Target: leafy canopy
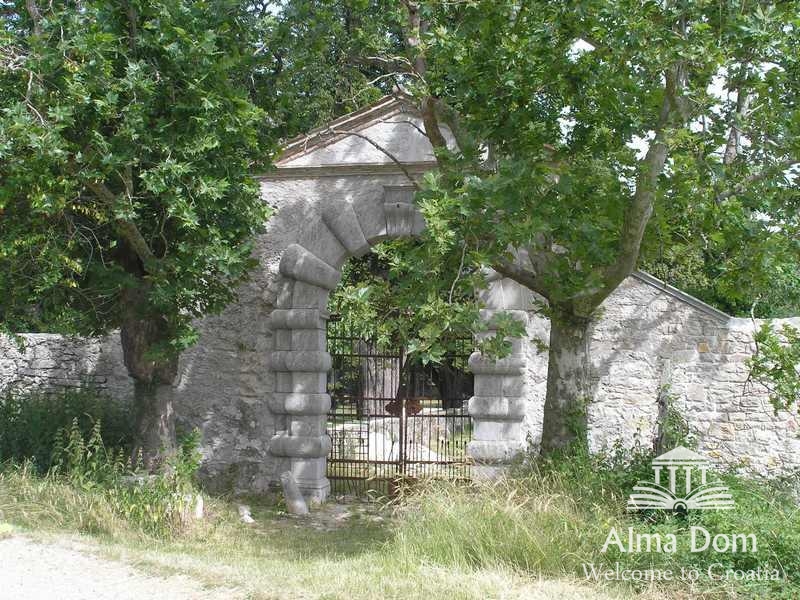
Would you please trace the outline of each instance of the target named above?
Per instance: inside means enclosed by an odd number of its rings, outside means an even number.
[[[800,157],[798,95],[800,27],[797,2],[763,5],[735,2],[610,2],[598,0],[577,5],[545,2],[471,2],[441,5],[421,2],[420,11],[429,24],[420,47],[428,66],[424,76],[409,75],[410,88],[418,95],[437,98],[439,120],[453,129],[462,152],[457,156],[443,155],[443,170],[431,183],[424,205],[428,214],[446,222],[438,228],[457,240],[466,240],[474,263],[491,264],[516,258],[536,280],[536,285],[551,302],[573,311],[590,312],[594,303],[584,299],[607,293],[609,274],[631,254],[625,244],[626,227],[638,217],[631,209],[642,194],[651,194],[654,214],[644,245],[645,264],[660,265],[664,271],[703,275],[694,289],[706,289],[711,296],[729,298],[728,307],[735,310],[775,285],[798,291],[798,196],[793,171]],[[648,179],[653,164],[647,152],[661,143],[667,148],[663,169]],[[508,255],[509,246],[526,250],[522,257]]]
[[[257,38],[256,62],[250,81],[254,101],[268,113],[272,131],[284,138],[302,134],[337,117],[360,108],[390,92],[395,81],[367,58],[371,53],[362,49],[380,47],[389,54],[400,52],[402,36],[396,16],[396,0],[263,0],[250,7],[255,19],[254,34]]]
[[[424,364],[441,364],[450,356],[463,350],[464,340],[472,338],[475,332],[481,333],[477,348],[487,355],[504,356],[511,350],[508,336],[519,337],[524,333],[519,322],[502,314],[492,323],[494,332],[487,334],[488,324],[480,318],[480,303],[476,301],[475,290],[486,286],[484,274],[467,265],[448,252],[449,247],[422,243],[412,240],[396,240],[377,245],[370,254],[349,260],[344,267],[342,281],[331,297],[329,304],[332,313],[340,314],[352,336],[375,342],[378,347],[403,347],[410,357]],[[422,262],[428,265],[423,284],[415,267]]]
[[[138,309],[143,315],[162,315],[171,350],[178,350],[193,340],[190,323],[194,317],[219,310],[232,299],[235,286],[251,265],[249,237],[263,225],[268,213],[250,176],[258,162],[269,158],[271,148],[259,144],[257,133],[264,123],[264,113],[250,101],[245,84],[253,53],[250,15],[234,0],[131,0],[119,3],[92,0],[72,3],[3,2],[0,35],[0,276],[0,322],[5,330],[55,329],[94,334],[119,325],[124,290],[147,290]]]

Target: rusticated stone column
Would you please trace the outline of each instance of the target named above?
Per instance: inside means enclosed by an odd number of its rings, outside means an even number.
[[[279,268],[284,279],[282,291],[278,299],[278,305],[292,307],[275,309],[271,316],[274,344],[269,363],[275,377],[276,388],[270,401],[270,407],[274,414],[286,416],[286,429],[275,434],[270,443],[270,450],[273,455],[289,458],[291,472],[299,488],[307,498],[313,501],[324,501],[331,488],[326,476],[326,457],[330,450],[330,440],[325,430],[325,416],[330,406],[330,398],[327,392],[327,373],[331,367],[331,358],[326,348],[325,326],[328,314],[325,308],[329,291],[337,286],[340,276],[339,271],[301,246],[293,244],[284,251]]]
[[[474,461],[473,476],[477,479],[490,479],[496,477],[524,447],[524,437],[522,427],[526,406],[525,374],[526,362],[524,338],[511,339],[512,351],[509,356],[498,360],[488,359],[479,352],[474,352],[469,358],[469,366],[474,374],[474,396],[470,399],[468,407],[473,420],[473,440],[468,444],[467,451]],[[487,308],[481,311],[481,317],[489,324],[489,330],[482,336],[493,336],[497,330],[491,327],[495,316],[506,312],[526,325],[532,297],[529,291],[512,280],[501,278],[496,272],[490,272],[488,289],[480,294]]]
[[[306,497],[312,500],[324,501],[331,487],[325,475],[325,458],[330,450],[330,440],[325,431],[325,416],[330,407],[330,398],[326,391],[327,374],[332,361],[325,348],[325,323],[327,315],[318,309],[300,309],[274,310],[272,317],[273,333],[275,341],[275,349],[270,358],[270,365],[275,373],[276,389],[270,401],[270,408],[274,414],[286,415],[286,429],[273,437],[270,444],[272,454],[289,458],[293,477]]]

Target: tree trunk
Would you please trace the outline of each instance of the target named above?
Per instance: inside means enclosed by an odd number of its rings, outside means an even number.
[[[587,447],[587,406],[593,395],[593,387],[591,382],[589,352],[591,320],[559,312],[554,312],[551,321],[546,399],[545,400],[541,450],[544,456],[561,451],[576,451]]]
[[[171,385],[164,385],[134,380],[135,420],[135,442],[131,457],[136,462],[141,459],[142,464],[148,471],[153,472],[162,466],[176,451],[175,416],[173,406],[173,390]]]
[[[135,462],[141,459],[144,467],[151,472],[161,467],[176,452],[175,420],[172,384],[177,374],[177,356],[165,352],[165,342],[169,340],[169,327],[164,317],[144,316],[141,311],[146,290],[144,285],[135,289],[128,289],[123,292],[124,317],[121,329],[121,342],[125,364],[134,382],[135,421],[134,428],[135,437],[132,458]]]
[[[472,395],[467,388],[469,383],[468,375],[462,371],[454,367],[452,359],[447,359],[432,369],[432,378],[439,391],[443,409],[459,409],[463,407],[464,401]]]

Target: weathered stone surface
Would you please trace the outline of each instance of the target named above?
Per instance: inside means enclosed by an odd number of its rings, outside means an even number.
[[[469,412],[474,418],[478,417],[493,420],[508,420],[521,421],[524,417],[526,412],[525,399],[520,397],[486,396],[473,396],[469,401]]]
[[[291,459],[290,464],[290,468],[301,492],[307,501],[313,504],[317,504],[325,501],[330,493],[330,481],[325,477],[326,467],[326,460],[323,456],[322,458],[313,458]]]
[[[338,283],[341,276],[339,272],[324,261],[307,250],[299,244],[292,244],[287,247],[282,256],[279,269],[282,274],[303,282],[329,290],[334,289]]]
[[[323,218],[325,222],[340,242],[352,256],[362,256],[370,251],[370,246],[365,237],[351,203],[346,201],[339,201],[323,208]]]
[[[123,361],[121,348],[116,334],[103,338],[82,339],[50,334],[21,334],[20,338],[21,348],[12,337],[0,335],[0,393],[10,388],[27,391],[72,388],[86,386],[106,391],[113,397],[125,402],[132,401],[133,385]]]
[[[489,465],[494,467],[508,462],[524,447],[522,423],[526,410],[524,401],[526,380],[524,375],[528,360],[526,342],[522,339],[509,340],[512,347],[510,356],[498,360],[485,358],[480,352],[473,352],[468,361],[468,366],[474,374],[474,395],[469,401],[469,409],[474,421],[473,440],[467,447],[467,452],[473,459],[478,467]],[[488,271],[489,288],[482,297],[485,307],[480,313],[481,319],[487,323],[487,331],[481,336],[494,336],[496,329],[493,325],[500,314],[509,315],[526,325],[529,321],[527,310],[531,307],[530,294],[521,294],[518,284],[499,276],[496,272]],[[483,471],[486,476],[491,471]]]
[[[359,225],[366,239],[371,246],[387,239],[388,237],[386,219],[386,215],[384,211],[382,198],[369,198],[364,196],[354,199],[354,207],[359,223]]]
[[[271,314],[271,324],[274,329],[325,329],[325,320],[326,316],[324,312],[317,309],[305,309],[293,308],[286,310],[274,310]]]
[[[287,413],[299,415],[325,415],[330,410],[331,402],[331,397],[327,394],[290,394],[285,397],[285,408]]]
[[[318,458],[327,456],[330,451],[331,443],[329,436],[295,436],[280,434],[273,437],[270,443],[270,452],[277,456],[284,456],[298,458]]]
[[[302,495],[294,476],[291,471],[284,471],[280,477],[287,511],[291,514],[303,516],[308,514],[309,510],[306,502]]]
[[[488,287],[478,293],[478,297],[486,306],[498,309],[510,310],[529,311],[532,307],[532,303],[535,296],[532,292],[518,283],[507,278],[499,278],[490,281]]]
[[[653,284],[651,278],[641,279],[635,276],[625,281],[604,303],[601,316],[594,330],[590,349],[597,393],[589,406],[589,433],[591,447],[595,450],[620,442],[624,445],[650,444],[655,432],[657,409],[656,400],[663,385],[667,385],[675,409],[686,418],[698,442],[698,449],[723,464],[748,463],[748,469],[764,474],[775,474],[800,467],[800,456],[791,453],[792,432],[800,428],[796,416],[783,412],[775,415],[765,390],[755,385],[746,386],[748,375],[746,361],[753,350],[753,331],[761,325],[748,319],[731,319],[714,310],[705,310],[701,303],[689,303],[681,296]],[[546,388],[547,356],[530,344],[527,353],[527,412],[524,424],[526,434],[536,443],[540,439],[542,412]],[[529,336],[547,341],[549,326],[548,321],[532,313],[528,329]],[[476,381],[476,391],[494,391],[499,386],[496,381]],[[793,323],[800,326],[800,319],[789,319]]]
[[[512,355],[501,359],[485,359],[480,352],[474,352],[470,357],[468,361],[469,367],[472,372],[476,374],[497,375],[508,375],[521,374],[525,366],[525,361],[524,357]]]
[[[293,350],[289,351],[278,350],[271,353],[269,363],[271,368],[275,371],[306,372],[313,372],[320,371],[326,373],[331,369],[331,355],[326,351]]]
[[[516,419],[512,420],[504,419],[499,420],[491,418],[484,417],[475,420],[473,432],[473,441],[505,441],[514,442],[522,440],[521,431],[521,419]]]
[[[390,238],[396,238],[410,236],[414,229],[415,215],[418,211],[413,202],[413,195],[414,189],[408,186],[386,186],[385,190],[384,203],[383,208],[386,216],[387,234]]]
[[[520,441],[511,442],[501,441],[486,441],[472,440],[467,446],[467,451],[469,455],[480,464],[504,464],[510,461],[524,449],[524,444]]]

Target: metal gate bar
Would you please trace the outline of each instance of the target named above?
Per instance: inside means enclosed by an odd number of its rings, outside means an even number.
[[[391,493],[395,481],[402,479],[440,478],[469,480],[470,464],[466,454],[466,446],[472,435],[472,423],[467,410],[467,400],[473,393],[472,375],[466,371],[466,363],[472,347],[471,339],[457,340],[457,351],[445,357],[442,365],[426,366],[410,363],[403,348],[387,348],[373,341],[362,339],[349,331],[345,322],[333,315],[328,323],[328,346],[333,365],[327,382],[333,403],[326,424],[332,443],[327,473],[335,492],[357,494],[372,490],[382,493]]]

